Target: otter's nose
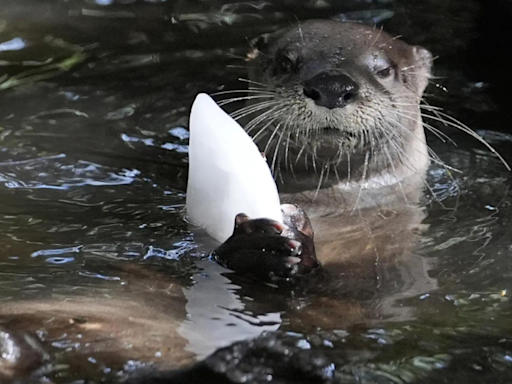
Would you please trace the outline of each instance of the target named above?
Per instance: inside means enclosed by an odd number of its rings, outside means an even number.
[[[337,108],[342,108],[356,100],[359,91],[359,87],[349,76],[335,72],[321,72],[303,83],[303,87],[304,95],[313,100],[316,104],[330,109]]]

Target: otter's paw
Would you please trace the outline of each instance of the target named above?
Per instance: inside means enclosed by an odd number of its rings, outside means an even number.
[[[285,225],[270,219],[250,219],[246,214],[238,214],[235,220],[235,227],[233,235],[212,254],[217,261],[228,268],[240,273],[252,274],[264,279],[275,277],[286,278],[306,274],[319,266],[315,253],[313,241],[312,230],[302,231],[304,221],[310,226],[307,216],[301,220],[292,220],[286,215],[289,210],[283,209]],[[305,215],[304,211],[295,209],[292,213]]]

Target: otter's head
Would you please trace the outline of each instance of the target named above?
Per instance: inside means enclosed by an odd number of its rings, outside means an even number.
[[[333,163],[357,154],[372,153],[387,142],[387,153],[396,152],[395,157],[406,147],[418,128],[422,129],[418,105],[429,78],[432,56],[425,48],[409,45],[376,28],[354,23],[326,21],[309,21],[297,26],[273,33],[262,46],[258,47],[256,58],[251,63],[251,73],[254,89],[250,95],[253,101],[252,109],[259,115],[247,125],[248,130],[267,151],[272,148],[269,155],[280,153],[274,159],[288,161],[291,152],[300,157],[307,153],[324,162]]]

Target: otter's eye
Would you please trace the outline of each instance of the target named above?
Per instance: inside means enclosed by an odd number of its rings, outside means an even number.
[[[380,70],[376,73],[379,78],[384,79],[388,78],[392,75],[394,71],[392,67],[392,66],[387,67],[387,68]]]
[[[295,70],[295,64],[289,57],[285,56],[284,56],[280,58],[279,63],[279,69],[284,73],[289,73]]]

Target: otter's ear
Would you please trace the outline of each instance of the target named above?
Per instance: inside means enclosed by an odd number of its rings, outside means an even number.
[[[250,40],[249,43],[251,48],[249,52],[247,53],[246,57],[246,61],[250,61],[254,60],[259,57],[260,52],[264,52],[269,42],[275,40],[285,32],[285,29],[280,29],[273,32],[262,34]]]
[[[251,61],[257,59],[260,53],[268,43],[269,40],[272,33],[267,33],[260,35],[250,40],[249,42],[251,49],[247,52],[245,61]]]
[[[420,46],[413,46],[413,53],[415,61],[420,64],[420,66],[426,69],[430,72],[430,70],[432,66],[433,61],[433,57],[430,51]]]

